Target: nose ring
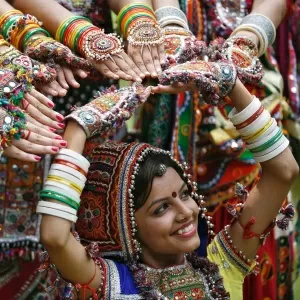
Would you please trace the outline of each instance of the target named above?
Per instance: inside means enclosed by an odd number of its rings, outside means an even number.
[[[182,214],[179,215],[180,219],[180,220],[184,220],[185,218],[186,217]]]

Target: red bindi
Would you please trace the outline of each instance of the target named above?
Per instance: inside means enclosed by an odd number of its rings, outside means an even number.
[[[177,193],[176,192],[172,192],[172,197],[175,198],[177,197]]]

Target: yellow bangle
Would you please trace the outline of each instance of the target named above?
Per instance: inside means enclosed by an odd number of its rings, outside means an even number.
[[[252,142],[250,141],[254,140],[260,136],[272,125],[273,121],[272,117],[268,122],[267,124],[266,124],[261,128],[253,134],[249,136],[245,137],[243,137],[243,140],[246,142]]]
[[[71,182],[68,180],[58,176],[53,175],[49,175],[51,176],[48,176],[47,180],[50,180],[65,184],[66,185],[72,188],[77,192],[80,194],[82,193],[82,189],[76,184],[72,182]]]

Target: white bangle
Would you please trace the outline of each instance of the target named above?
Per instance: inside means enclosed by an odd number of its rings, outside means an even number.
[[[160,26],[163,28],[168,26],[171,25],[175,24],[180,26],[187,30],[189,30],[189,27],[187,23],[186,23],[181,19],[177,17],[169,16],[170,17],[165,17],[159,21]]]
[[[38,205],[36,211],[39,214],[45,214],[50,215],[64,219],[65,219],[74,223],[76,223],[77,219],[78,219],[76,215],[72,215],[68,213],[55,209],[50,208],[41,206]]]
[[[63,154],[59,154],[55,156],[55,159],[68,161],[69,162],[79,167],[86,173],[88,172],[89,167],[85,166],[87,165],[80,164],[80,162],[76,159],[70,156]]]
[[[242,136],[246,136],[250,135],[258,130],[264,124],[268,122],[271,118],[270,114],[267,110],[263,110],[263,112],[259,115],[257,119],[252,122],[245,127],[237,130],[239,131],[239,132]]]
[[[76,160],[80,162],[80,164],[85,166],[84,170],[85,169],[88,169],[90,166],[90,164],[88,160],[84,157],[78,153],[69,149],[63,148],[59,150],[58,154],[63,154],[71,157],[76,159]]]
[[[270,153],[267,154],[259,157],[256,157],[254,158],[257,163],[258,161],[258,163],[267,161],[275,157],[281,153],[287,148],[289,144],[289,140],[285,137],[285,141],[280,146]]]
[[[63,211],[72,215],[76,215],[77,213],[77,211],[69,206],[64,205],[53,202],[40,200],[38,203],[38,206],[52,208],[52,209],[56,209],[62,211]]]
[[[48,176],[57,176],[63,179],[65,179],[79,186],[82,191],[84,189],[85,183],[73,176],[65,172],[59,170],[55,170],[51,168],[48,174]]]
[[[260,100],[256,97],[254,95],[252,102],[245,108],[241,111],[239,112],[235,109],[237,108],[233,108],[228,115],[228,117],[233,124],[233,125],[237,125],[240,124],[245,121],[249,118],[258,110],[261,105]]]
[[[49,188],[49,186],[54,186],[60,189],[60,191],[55,191],[60,193],[63,191],[61,190],[65,190],[67,194],[68,198],[69,197],[76,202],[78,201],[79,204],[80,200],[80,194],[76,191],[70,187],[61,183],[54,181],[50,180],[46,180],[44,187],[45,190],[49,190],[49,189],[54,191],[53,189]]]
[[[69,174],[83,182],[86,182],[86,177],[81,173],[75,169],[71,167],[57,163],[53,163],[51,166],[51,169],[55,170],[59,170]]]
[[[286,139],[284,135],[282,135],[282,137],[275,143],[271,146],[265,150],[257,153],[252,153],[255,159],[256,156],[257,157],[263,156],[273,151],[281,145],[285,140]]]
[[[189,23],[188,22],[186,15],[181,9],[171,6],[164,6],[162,7],[161,7],[155,11],[155,15],[157,19],[158,22],[160,22],[163,18],[168,16],[171,17],[175,17],[179,18],[185,22],[185,23]]]
[[[277,122],[273,117],[272,119],[272,123],[270,127],[261,135],[254,139],[247,140],[246,143],[249,145],[257,142],[261,139],[269,135],[278,125],[277,126]]]
[[[281,131],[283,130],[281,128],[277,126],[278,127],[274,129],[269,135],[264,137],[264,138],[259,139],[256,143],[252,143],[252,144],[246,146],[248,150],[249,149],[250,150],[260,146],[267,142],[271,139]]]

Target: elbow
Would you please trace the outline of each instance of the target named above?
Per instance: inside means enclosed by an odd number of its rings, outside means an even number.
[[[299,174],[299,167],[297,163],[293,158],[284,164],[280,170],[278,171],[277,176],[280,182],[284,184],[292,185],[292,184],[295,179]]]
[[[64,248],[67,244],[69,237],[71,233],[70,231],[62,230],[63,231],[56,230],[50,226],[47,226],[50,224],[45,223],[42,221],[40,229],[40,241],[43,246],[47,249],[52,248],[60,248],[60,249]],[[43,218],[45,217],[44,215]]]

